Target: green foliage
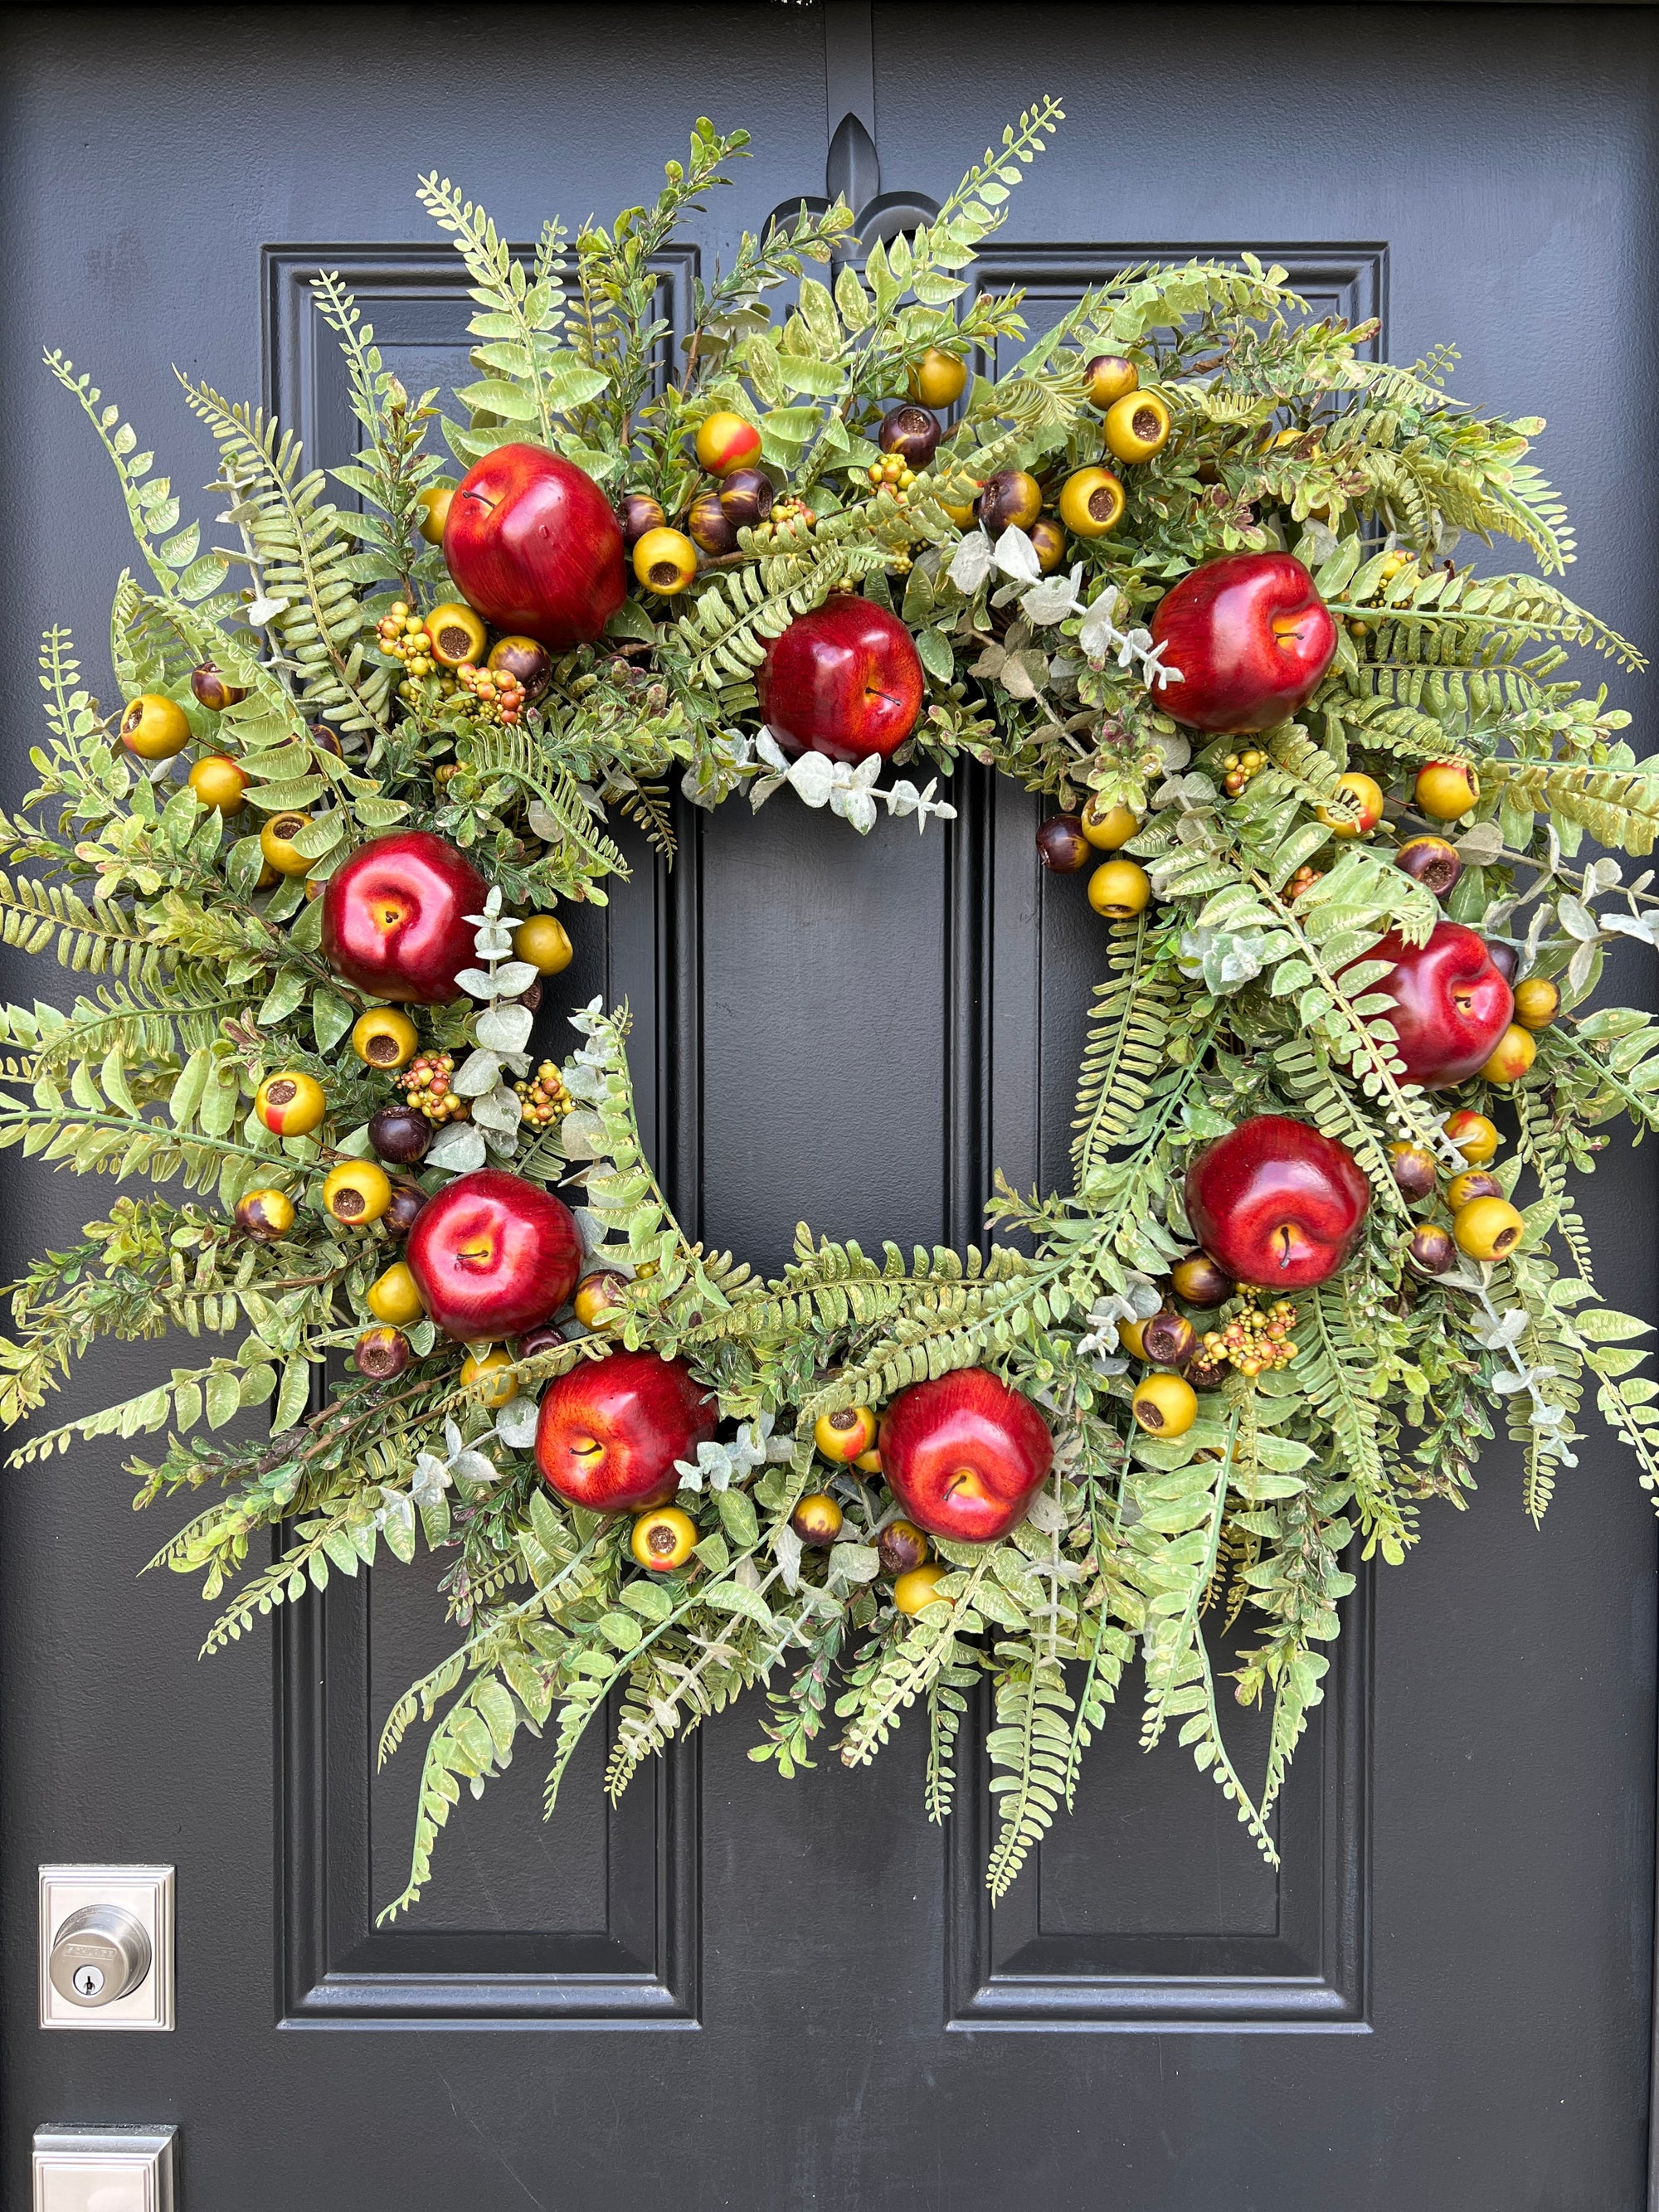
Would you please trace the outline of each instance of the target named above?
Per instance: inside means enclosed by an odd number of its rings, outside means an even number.
[[[1083,1759],[1139,1659],[1149,1750],[1174,1731],[1269,1859],[1287,1766],[1322,1696],[1358,1538],[1364,1557],[1395,1565],[1424,1538],[1435,1502],[1464,1507],[1497,1409],[1519,1452],[1521,1509],[1538,1519],[1575,1463],[1586,1388],[1659,1505],[1659,1386],[1641,1372],[1647,1323],[1600,1304],[1577,1184],[1613,1119],[1659,1129],[1659,1025],[1627,1008],[1592,1006],[1607,947],[1659,939],[1648,875],[1567,861],[1586,837],[1620,854],[1650,855],[1659,788],[1624,736],[1630,716],[1572,672],[1634,676],[1644,662],[1554,582],[1575,542],[1559,499],[1528,458],[1540,424],[1484,418],[1454,401],[1452,349],[1404,368],[1363,357],[1375,328],[1315,318],[1283,271],[1243,257],[1135,268],[1089,289],[1024,350],[1018,298],[971,292],[972,268],[1060,118],[1038,104],[974,166],[937,218],[860,256],[843,205],[743,235],[723,268],[690,278],[690,326],[670,330],[657,271],[747,143],[701,119],[654,199],[515,254],[486,212],[434,172],[419,196],[455,242],[471,287],[471,376],[448,404],[414,396],[336,276],[315,295],[340,343],[359,447],[333,474],[266,413],[183,380],[185,404],[215,439],[214,512],[234,548],[204,547],[135,429],[59,352],[46,360],[115,469],[138,558],[114,580],[111,658],[118,711],[94,696],[69,633],[46,635],[36,786],[0,831],[0,938],[91,980],[0,1010],[0,1146],[147,1188],[12,1285],[0,1419],[29,1423],[103,1341],[154,1342],[173,1330],[192,1353],[115,1404],[29,1427],[13,1462],[40,1468],[72,1443],[155,1437],[131,1467],[137,1504],[185,1496],[191,1512],[152,1564],[198,1577],[219,1607],[205,1648],[237,1642],[276,1608],[426,1542],[439,1564],[450,1653],[393,1705],[382,1759],[428,1729],[409,1881],[386,1918],[415,1903],[462,1790],[478,1795],[524,1732],[550,1732],[548,1803],[591,1725],[616,1716],[605,1785],[614,1797],[647,1760],[744,1692],[765,1692],[756,1757],[786,1777],[811,1765],[832,1719],[847,1765],[872,1760],[914,1707],[927,1729],[925,1805],[945,1818],[963,1724],[982,1686],[996,1810],[988,1878],[1000,1898],[1076,1797]],[[617,814],[672,855],[677,789],[693,805],[776,803],[784,781],[866,832],[878,817],[868,779],[763,744],[757,680],[774,641],[838,592],[898,612],[922,665],[921,720],[882,798],[923,823],[967,757],[1071,807],[1093,795],[1139,817],[1125,855],[1146,869],[1151,902],[1103,930],[1079,1077],[1069,1189],[1018,1194],[1000,1180],[987,1214],[1011,1240],[879,1252],[801,1226],[792,1261],[774,1279],[706,1245],[678,1220],[641,1136],[623,1007],[568,1009],[576,1041],[546,1123],[520,1120],[515,1085],[533,1070],[519,1002],[532,971],[483,923],[467,998],[416,1011],[471,1103],[418,1172],[434,1193],[470,1152],[582,1207],[586,1263],[622,1279],[605,1317],[513,1363],[518,1394],[504,1408],[462,1383],[454,1345],[418,1320],[405,1370],[377,1382],[345,1360],[394,1255],[383,1227],[349,1231],[322,1206],[332,1164],[363,1155],[370,1115],[397,1095],[345,1043],[369,1002],[322,953],[320,884],[350,851],[402,822],[465,848],[491,887],[492,915],[600,907],[628,871]],[[557,655],[544,694],[509,717],[438,668],[392,653],[397,604],[428,612],[453,584],[418,538],[422,495],[508,440],[556,447],[615,494],[647,489],[680,522],[705,479],[692,458],[696,429],[717,409],[753,422],[779,498],[680,598],[631,589],[603,638]],[[1248,1118],[1289,1114],[1348,1147],[1373,1200],[1344,1269],[1292,1296],[1285,1364],[1192,1370],[1204,1380],[1193,1425],[1148,1437],[1119,1325],[1170,1296],[1170,1265],[1191,1249],[1184,1178],[1200,1146]],[[1382,958],[1389,933],[1424,945],[1443,910],[1394,863],[1344,776],[1374,776],[1391,796],[1392,827],[1421,763],[1467,760],[1479,778],[1473,817],[1450,829],[1466,866],[1445,911],[1560,984],[1533,1067],[1513,1086],[1481,1079],[1438,1096],[1407,1079]],[[872,1469],[830,1465],[815,1424],[987,1365],[1040,1407],[1057,1445],[1026,1519],[977,1547],[939,1540],[946,1574],[920,1613],[900,1613],[881,1565],[880,1535],[897,1508]],[[534,1401],[556,1379],[620,1346],[684,1358],[720,1424],[678,1493],[691,1555],[671,1572],[635,1563],[627,1522],[562,1507],[533,1462]],[[1293,720],[1245,739],[1185,730],[1146,636],[1171,583],[1218,555],[1289,547],[1338,620],[1329,670]],[[1167,446],[1125,471],[1123,526],[1037,582],[1018,547],[960,526],[994,470],[1023,469],[1050,486],[1099,451],[1085,364],[1125,351],[1171,408]],[[1442,1193],[1408,1199],[1389,1148],[1407,1139],[1458,1165],[1439,1125],[1451,1103],[1498,1112],[1525,1235],[1503,1262],[1428,1275],[1405,1257],[1418,1227],[1449,1219]],[[914,482],[872,483],[878,422],[931,347],[981,367]],[[192,754],[227,752],[253,811],[228,823],[120,741],[121,711],[140,692],[170,701]],[[261,1081],[278,1069],[315,1077],[328,1113],[314,1133],[283,1140],[252,1110]],[[1247,1778],[1227,1746],[1217,1665],[1225,1640],[1237,1702],[1270,1706],[1266,1764]],[[267,883],[256,825],[292,811],[310,877]],[[844,1516],[836,1541],[805,1545],[791,1522],[807,1491],[830,1488]],[[1453,541],[1504,538],[1546,576],[1480,574]],[[234,1223],[257,1187],[291,1197],[293,1227],[257,1238]],[[210,716],[190,672],[210,657],[245,696]],[[1260,1309],[1242,1288],[1194,1324],[1225,1332]]]

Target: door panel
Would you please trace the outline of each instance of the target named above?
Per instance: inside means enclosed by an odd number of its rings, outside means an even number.
[[[605,1811],[598,1743],[544,1829],[534,1746],[441,1838],[432,1888],[406,1920],[373,1924],[404,1880],[422,1731],[377,1777],[374,1745],[391,1698],[444,1648],[429,1565],[343,1588],[197,1668],[204,1619],[182,1587],[134,1580],[166,1529],[125,1513],[119,1453],[96,1446],[5,1486],[5,1931],[11,1960],[33,1955],[33,1866],[48,1858],[174,1860],[179,1868],[179,2030],[169,2038],[40,2036],[25,1974],[6,1986],[4,2202],[25,2202],[27,2136],[45,2118],[179,2120],[187,2212],[589,2209],[639,2193],[686,2208],[1035,2203],[1157,2212],[1610,2212],[1643,2201],[1653,1865],[1653,1522],[1623,1456],[1595,1437],[1538,1536],[1521,1517],[1512,1455],[1494,1447],[1469,1512],[1434,1516],[1420,1554],[1355,1593],[1334,1680],[1279,1815],[1285,1871],[1269,1875],[1215,1790],[1170,1747],[1145,1760],[1126,1705],[1093,1749],[1079,1801],[995,1913],[984,1904],[985,1778],[965,1766],[948,1838],[924,1821],[914,1729],[865,1772],[820,1768],[787,1787],[746,1759],[757,1715],[728,1715]],[[1559,419],[1542,456],[1581,521],[1576,593],[1638,640],[1656,641],[1650,343],[1628,302],[1651,295],[1655,17],[1644,8],[1204,8],[1128,10],[754,4],[389,11],[14,10],[7,26],[6,477],[25,527],[0,538],[7,603],[29,631],[72,620],[94,675],[121,529],[114,490],[35,360],[60,343],[152,434],[184,488],[208,476],[209,444],[179,405],[167,364],[278,403],[333,459],[350,431],[302,286],[308,269],[340,268],[410,387],[456,380],[464,310],[456,270],[412,198],[416,169],[453,175],[514,236],[641,197],[699,111],[751,127],[758,146],[695,237],[702,274],[773,207],[821,185],[834,85],[872,84],[882,191],[942,195],[1009,115],[1052,87],[1071,119],[1024,185],[979,281],[1026,286],[1035,328],[1099,274],[1148,255],[1252,247],[1289,265],[1321,311],[1383,315],[1394,358],[1456,337],[1465,398]],[[1023,1185],[1064,1181],[1071,1088],[1099,945],[1091,915],[1031,865],[1036,802],[967,773],[948,831],[884,823],[866,841],[780,794],[758,815],[690,816],[672,875],[645,855],[608,910],[584,915],[563,996],[630,1000],[635,1065],[676,1203],[705,1237],[775,1267],[801,1218],[832,1236],[971,1238],[994,1165]],[[1587,1195],[1613,1304],[1654,1310],[1651,1152],[1609,1154]],[[10,1272],[106,1205],[108,1192],[30,1174],[0,1221]],[[169,1362],[167,1348],[119,1347],[64,1396],[62,1419]],[[33,732],[20,683],[5,805]],[[680,311],[693,264],[663,265],[664,313]],[[1260,1765],[1257,1721],[1229,1721],[1237,1757]],[[1622,991],[1650,988],[1634,949]]]

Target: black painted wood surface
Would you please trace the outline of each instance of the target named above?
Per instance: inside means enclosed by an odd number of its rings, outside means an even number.
[[[1143,1760],[1127,1707],[1092,1753],[1079,1808],[994,1915],[981,1888],[987,1802],[966,1779],[948,1838],[922,1819],[915,1732],[856,1777],[823,1766],[789,1786],[746,1761],[754,1713],[727,1715],[606,1813],[594,1753],[544,1828],[534,1746],[448,1829],[427,1899],[390,1932],[372,1915],[403,1883],[419,1741],[376,1778],[373,1741],[392,1697],[443,1647],[427,1565],[348,1585],[198,1669],[205,1615],[184,1583],[133,1581],[166,1524],[130,1516],[114,1449],[8,1477],[3,1497],[6,2204],[26,2203],[27,2136],[42,2119],[179,2121],[188,2212],[587,2211],[641,2196],[677,2208],[1097,2206],[1159,2212],[1619,2212],[1645,2201],[1653,1841],[1653,1523],[1623,1454],[1595,1437],[1537,1536],[1520,1516],[1514,1455],[1494,1448],[1470,1511],[1431,1516],[1421,1553],[1355,1594],[1334,1684],[1281,1809],[1282,1875],[1267,1873],[1213,1788],[1171,1748]],[[1027,285],[1036,326],[1093,276],[1150,253],[1250,247],[1285,261],[1318,301],[1383,316],[1395,358],[1455,337],[1470,400],[1554,418],[1543,464],[1570,495],[1585,550],[1571,586],[1626,632],[1659,643],[1652,556],[1654,15],[1645,9],[782,6],[14,10],[7,21],[3,590],[15,648],[0,804],[25,787],[38,629],[72,620],[95,681],[122,526],[113,484],[37,356],[59,343],[132,415],[185,493],[211,471],[168,365],[277,402],[329,460],[344,447],[340,390],[303,290],[317,266],[344,270],[410,385],[458,380],[465,311],[455,270],[412,198],[417,168],[451,174],[514,235],[642,198],[699,112],[753,129],[758,146],[696,240],[705,266],[775,205],[822,189],[830,134],[853,112],[875,147],[842,134],[844,179],[896,207],[940,198],[1008,114],[1053,88],[1072,119],[1020,192],[982,281]],[[651,863],[579,933],[566,998],[628,994],[659,1159],[700,1233],[775,1265],[798,1220],[860,1238],[972,1237],[993,1164],[1024,1184],[1059,1176],[1097,934],[1074,884],[1039,878],[1025,795],[965,775],[951,832],[884,823],[866,841],[791,800],[694,821],[672,876]],[[43,2036],[33,2025],[33,1867],[44,1858],[178,1863],[179,2028],[172,2038]],[[1613,1303],[1654,1310],[1652,1154],[1616,1148],[1587,1194]],[[68,1236],[112,1194],[5,1162],[4,1271]],[[167,1351],[103,1353],[65,1413],[138,1384]],[[11,996],[46,989],[42,969],[6,956]],[[1260,1760],[1258,1722],[1238,1716],[1239,1755]],[[663,268],[670,313],[690,270]]]

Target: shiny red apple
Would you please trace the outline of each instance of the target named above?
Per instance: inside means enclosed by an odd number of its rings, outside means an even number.
[[[542,1399],[536,1441],[537,1462],[544,1480],[562,1498],[595,1511],[633,1511],[667,1502],[679,1486],[675,1462],[694,1458],[697,1445],[713,1437],[718,1416],[717,1400],[682,1361],[643,1350],[616,1352],[598,1361],[583,1363],[552,1383]]]
[[[1032,1498],[1050,1471],[1054,1450],[1049,1430],[1031,1401],[984,1368],[968,1368],[914,1385],[899,1394],[884,1412],[881,1433],[882,1473],[908,1518],[937,1536],[966,1541],[988,1541],[1001,1536],[1024,1519]]]
[[[461,995],[456,975],[475,962],[475,927],[466,917],[481,913],[489,886],[459,848],[434,833],[418,830],[389,835],[359,848],[330,877],[324,891],[321,947],[331,968],[345,981],[380,999],[425,1004],[446,1004]]]
[[[464,1340],[500,1340],[527,1332],[545,1322],[571,1297],[580,1270],[583,1248],[574,1218],[562,1201],[535,1183],[505,1170],[486,1169],[458,1177],[422,1206],[409,1231],[404,1255],[429,1317],[448,1334]]]
[[[531,636],[554,652],[597,640],[626,595],[622,532],[611,503],[586,472],[543,447],[516,443],[500,446],[472,465],[454,492],[443,535],[444,557],[458,588],[476,611],[501,631]]]
[[[889,757],[911,732],[920,713],[924,692],[923,672],[908,630],[890,612],[859,596],[841,593],[793,621],[771,645],[758,682],[762,714],[782,749],[792,756],[815,750],[834,761],[854,764],[871,755]]]
[[[1305,1123],[1278,1115],[1252,1117],[1198,1152],[1188,1169],[1185,1188],[1186,1208],[1194,1235],[1209,1257],[1237,1282],[1279,1291],[1307,1289],[1326,1280],[1346,1261],[1357,1242],[1370,1202],[1368,1180],[1346,1147]]]
[[[1158,692],[1158,706],[1182,723],[1206,731],[1230,733],[1258,732],[1286,720],[1308,700],[1328,669],[1338,643],[1335,624],[1305,567],[1288,552],[1230,555],[1204,564],[1181,580],[1163,599],[1151,623],[1153,641],[1165,648],[1164,665],[1181,672],[1182,681]]]
[[[1398,1052],[1407,1079],[1432,1090],[1453,1085],[1480,1071],[1512,1021],[1513,993],[1482,939],[1472,929],[1453,921],[1441,921],[1424,946],[1409,946],[1394,932],[1370,948],[1363,958],[1394,961],[1394,972],[1370,988],[1393,999],[1394,1008],[1389,1018],[1398,1034]]]

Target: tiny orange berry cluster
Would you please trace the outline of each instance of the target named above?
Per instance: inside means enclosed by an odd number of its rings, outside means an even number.
[[[1324,872],[1304,864],[1296,870],[1286,885],[1285,893],[1287,902],[1293,903],[1303,895],[1315,887],[1322,878]]]
[[[1297,1319],[1296,1309],[1284,1299],[1264,1310],[1249,1303],[1249,1293],[1243,1293],[1247,1302],[1240,1313],[1221,1329],[1208,1331],[1202,1339],[1202,1356],[1209,1365],[1230,1364],[1241,1373],[1252,1377],[1267,1370],[1289,1365],[1297,1357],[1297,1348],[1290,1337]]]
[[[463,661],[455,671],[459,685],[479,702],[476,720],[515,727],[521,720],[528,696],[524,684],[507,669],[479,668],[472,661]]]
[[[446,1052],[419,1054],[395,1081],[404,1091],[410,1103],[436,1125],[466,1119],[471,1110],[466,1100],[456,1095],[450,1087],[454,1068],[453,1056]]]
[[[543,1127],[571,1111],[576,1103],[564,1086],[556,1064],[549,1060],[539,1064],[533,1079],[516,1083],[514,1088],[521,1101],[521,1117],[524,1123]]]

